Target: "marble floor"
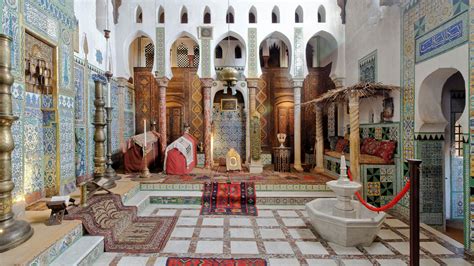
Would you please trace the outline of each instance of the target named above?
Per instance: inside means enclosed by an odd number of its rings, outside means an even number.
[[[407,265],[409,245],[408,239],[409,229],[407,224],[393,217],[387,218],[375,242],[370,247],[358,247],[348,248],[324,241],[311,227],[306,213],[302,207],[276,206],[260,207],[258,217],[238,216],[199,216],[199,206],[191,205],[152,205],[143,210],[142,215],[173,216],[179,216],[177,224],[166,246],[160,253],[152,254],[139,254],[105,253],[96,261],[95,265],[166,265],[166,257],[208,257],[231,258],[247,258],[252,257],[265,258],[271,266],[280,265]],[[473,265],[453,242],[440,234],[422,227],[421,238],[421,265]]]

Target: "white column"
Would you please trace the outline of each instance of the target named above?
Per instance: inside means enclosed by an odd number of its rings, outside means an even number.
[[[293,80],[294,98],[294,167],[296,171],[302,172],[303,170],[301,162],[301,89],[303,85],[303,79],[299,79],[297,80]]]

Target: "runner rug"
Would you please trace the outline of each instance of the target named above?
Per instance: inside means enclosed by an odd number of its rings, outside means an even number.
[[[202,202],[201,215],[212,215],[216,214],[231,215],[242,215],[257,216],[255,183],[251,182],[208,182],[204,184]]]
[[[167,259],[167,266],[226,266],[267,266],[266,260],[257,258],[230,259],[210,258],[177,258],[171,257]]]
[[[107,194],[103,195],[96,195],[89,199],[85,208],[77,207],[70,209],[68,214],[64,219],[74,219],[81,220],[87,232],[92,235],[97,235],[104,236],[105,252],[112,252],[135,253],[157,253],[164,247],[176,223],[177,217],[141,217],[137,216],[137,208],[134,206],[124,206],[120,196],[116,194]]]

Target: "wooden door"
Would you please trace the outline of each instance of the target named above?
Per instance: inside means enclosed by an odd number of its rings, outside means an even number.
[[[178,138],[182,135],[181,131],[183,127],[182,122],[183,122],[182,115],[182,107],[168,107],[166,111],[167,115],[167,142],[168,144],[172,142]]]

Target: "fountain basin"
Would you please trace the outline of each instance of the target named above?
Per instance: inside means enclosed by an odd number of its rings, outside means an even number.
[[[351,200],[356,214],[356,218],[346,218],[335,216],[333,214],[333,208],[339,200],[332,198],[328,199],[320,198],[307,203],[306,206],[306,210],[309,216],[311,224],[320,235],[326,240],[343,246],[350,247],[359,245],[368,246],[371,244],[377,235],[385,219],[386,214],[383,212],[378,213],[368,210],[357,201]]]

